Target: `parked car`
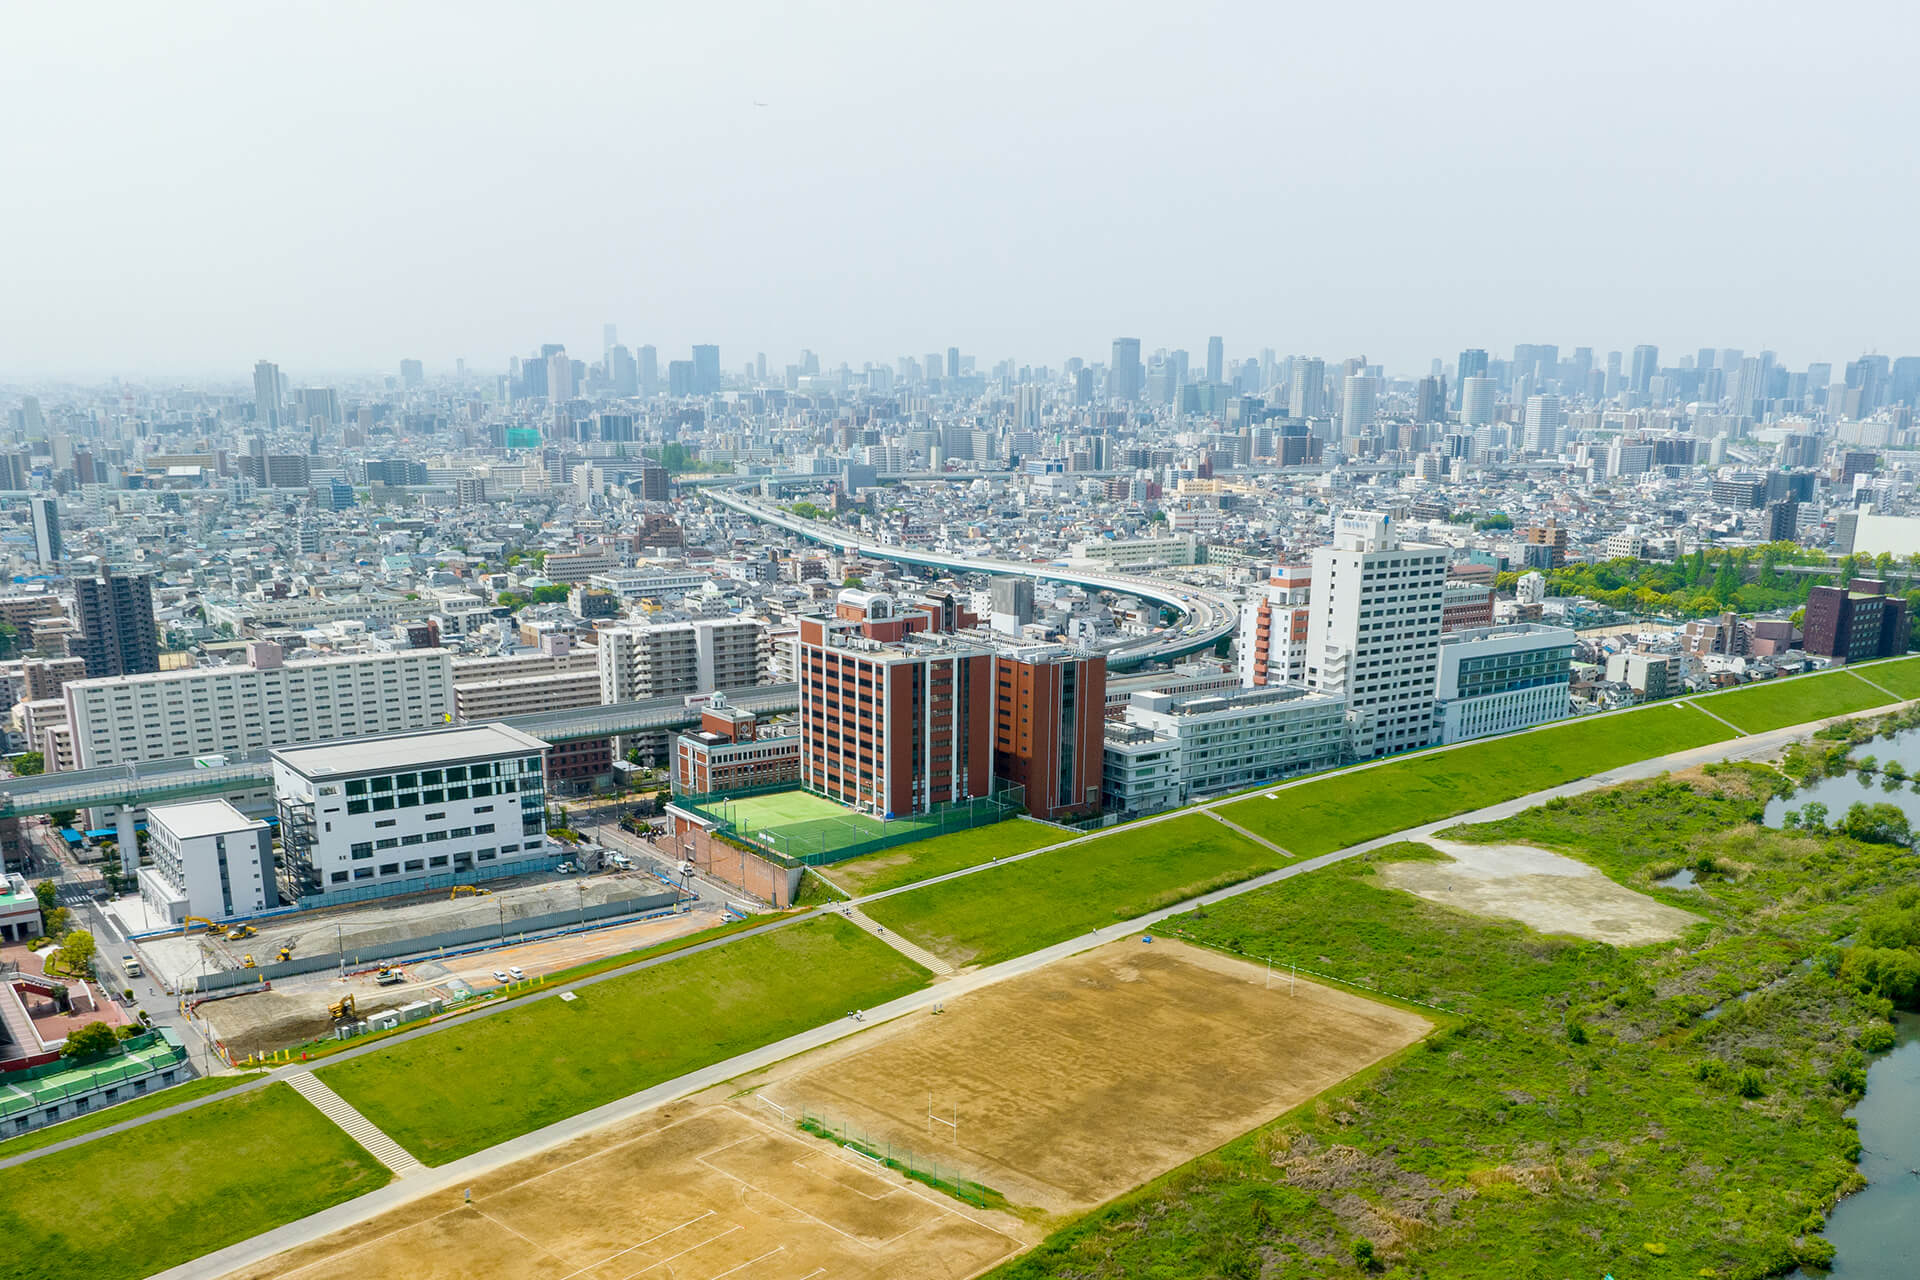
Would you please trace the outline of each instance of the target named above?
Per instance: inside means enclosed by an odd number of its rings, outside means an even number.
[[[516,966],[508,968],[508,972],[514,981],[519,981],[524,980],[526,975],[521,968]]]
[[[555,871],[560,874],[574,874],[577,870],[576,865],[570,861],[564,861],[555,866]]]

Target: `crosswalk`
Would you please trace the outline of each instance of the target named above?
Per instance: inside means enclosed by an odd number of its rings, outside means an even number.
[[[322,1113],[398,1176],[402,1178],[425,1171],[426,1166],[403,1148],[309,1071],[299,1071],[287,1075],[286,1081]]]

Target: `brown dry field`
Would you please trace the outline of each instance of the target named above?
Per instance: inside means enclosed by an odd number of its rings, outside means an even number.
[[[850,1154],[724,1104],[681,1105],[491,1172],[475,1180],[471,1206],[455,1191],[441,1192],[234,1274],[234,1280],[683,1280],[894,1280],[956,1280],[982,1272],[1032,1243],[1033,1230],[1004,1214],[981,1213],[890,1174],[876,1174]]]
[[[956,999],[940,1014],[920,1013],[742,1080],[798,1118],[805,1112],[898,1157],[906,1150],[1000,1192],[1013,1204],[1060,1214],[1089,1209],[1261,1124],[1424,1035],[1431,1023],[1415,1014],[1302,980],[1291,996],[1283,973],[1268,988],[1265,968],[1195,947],[1134,936]],[[927,1119],[930,1092],[935,1113],[958,1119],[957,1131]]]

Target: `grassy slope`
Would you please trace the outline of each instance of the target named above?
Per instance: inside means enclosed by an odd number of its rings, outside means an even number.
[[[1274,800],[1261,793],[1225,807],[1227,817],[1302,856],[1314,856],[1457,813],[1543,789],[1624,764],[1729,739],[1732,732],[1697,709],[1665,702],[1630,713],[1581,720],[1557,727],[1438,752],[1423,753],[1380,766],[1347,772],[1278,791]]]
[[[1389,1275],[1491,1280],[1612,1274],[1620,1280],[1768,1275],[1821,1245],[1806,1238],[1824,1205],[1855,1180],[1848,1085],[1834,1075],[1864,1061],[1851,1044],[1872,1013],[1820,967],[1795,964],[1847,930],[1858,906],[1910,875],[1911,859],[1892,849],[1794,837],[1738,825],[1753,809],[1746,798],[1708,799],[1659,783],[1592,795],[1463,834],[1484,838],[1558,840],[1632,882],[1678,860],[1715,856],[1739,877],[1714,876],[1689,903],[1718,922],[1697,927],[1687,946],[1618,950],[1458,913],[1379,885],[1376,864],[1390,858],[1435,856],[1422,846],[1399,846],[1227,902],[1176,927],[1203,941],[1305,962],[1394,993],[1449,1004],[1461,1020],[1390,1063],[1059,1232],[1032,1254],[993,1273],[1001,1280],[1073,1277],[1354,1276],[1352,1240],[1365,1236],[1390,1262]],[[1709,1060],[1763,1073],[1764,1095],[1753,1100],[1699,1074]],[[1708,1021],[1698,1014],[1733,991],[1769,988]]]
[[[1703,698],[1700,705],[1749,733],[1758,733],[1888,704],[1887,695],[1845,670],[1765,682]]]
[[[237,1087],[258,1078],[261,1072],[199,1078],[12,1138],[0,1143],[0,1158],[11,1158],[48,1145],[63,1141],[209,1095]]]
[[[1011,819],[998,823],[899,846],[821,868],[827,876],[856,895],[877,892],[1075,838],[1075,833],[1029,820]]]
[[[85,1277],[89,1280],[119,1280],[145,1276],[386,1185],[392,1175],[285,1083],[276,1085],[0,1171],[0,1230],[9,1244],[0,1254],[0,1278]]]
[[[854,1007],[871,1007],[925,985],[927,973],[846,921],[825,917],[587,987],[570,1003],[546,999],[319,1071],[321,1077],[409,1151],[429,1164],[441,1164],[786,1036],[832,1021]]]
[[[992,964],[1271,869],[1285,860],[1205,815],[1195,814],[1138,827],[1014,863],[985,874],[950,881],[881,900],[866,907],[870,916],[959,963]]]
[[[1920,657],[1916,657],[1882,663],[1867,664],[1854,668],[1858,675],[1906,699],[1920,698]]]

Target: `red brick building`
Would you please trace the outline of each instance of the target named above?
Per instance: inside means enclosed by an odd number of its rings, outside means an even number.
[[[801,780],[804,786],[857,809],[886,817],[920,813],[934,806],[990,794],[993,787],[994,661],[991,649],[938,631],[946,609],[901,603],[883,594],[849,590],[840,593],[834,619],[800,619],[797,653],[801,733]]]
[[[1085,655],[1056,645],[1006,650],[995,657],[995,772],[1005,782],[1024,787],[1027,812],[1038,818],[1054,820],[1095,815],[1100,811],[1103,773],[1106,682],[1105,655]]]
[[[1808,654],[1826,656],[1842,663],[1906,653],[1909,639],[1908,607],[1905,598],[1888,595],[1885,581],[1855,577],[1847,587],[1817,586],[1810,590],[1804,618],[1804,649]]]
[[[704,706],[699,729],[676,738],[672,789],[675,795],[699,795],[717,792],[729,792],[796,782],[800,779],[800,736],[789,731],[762,736],[754,713],[718,703]]]

